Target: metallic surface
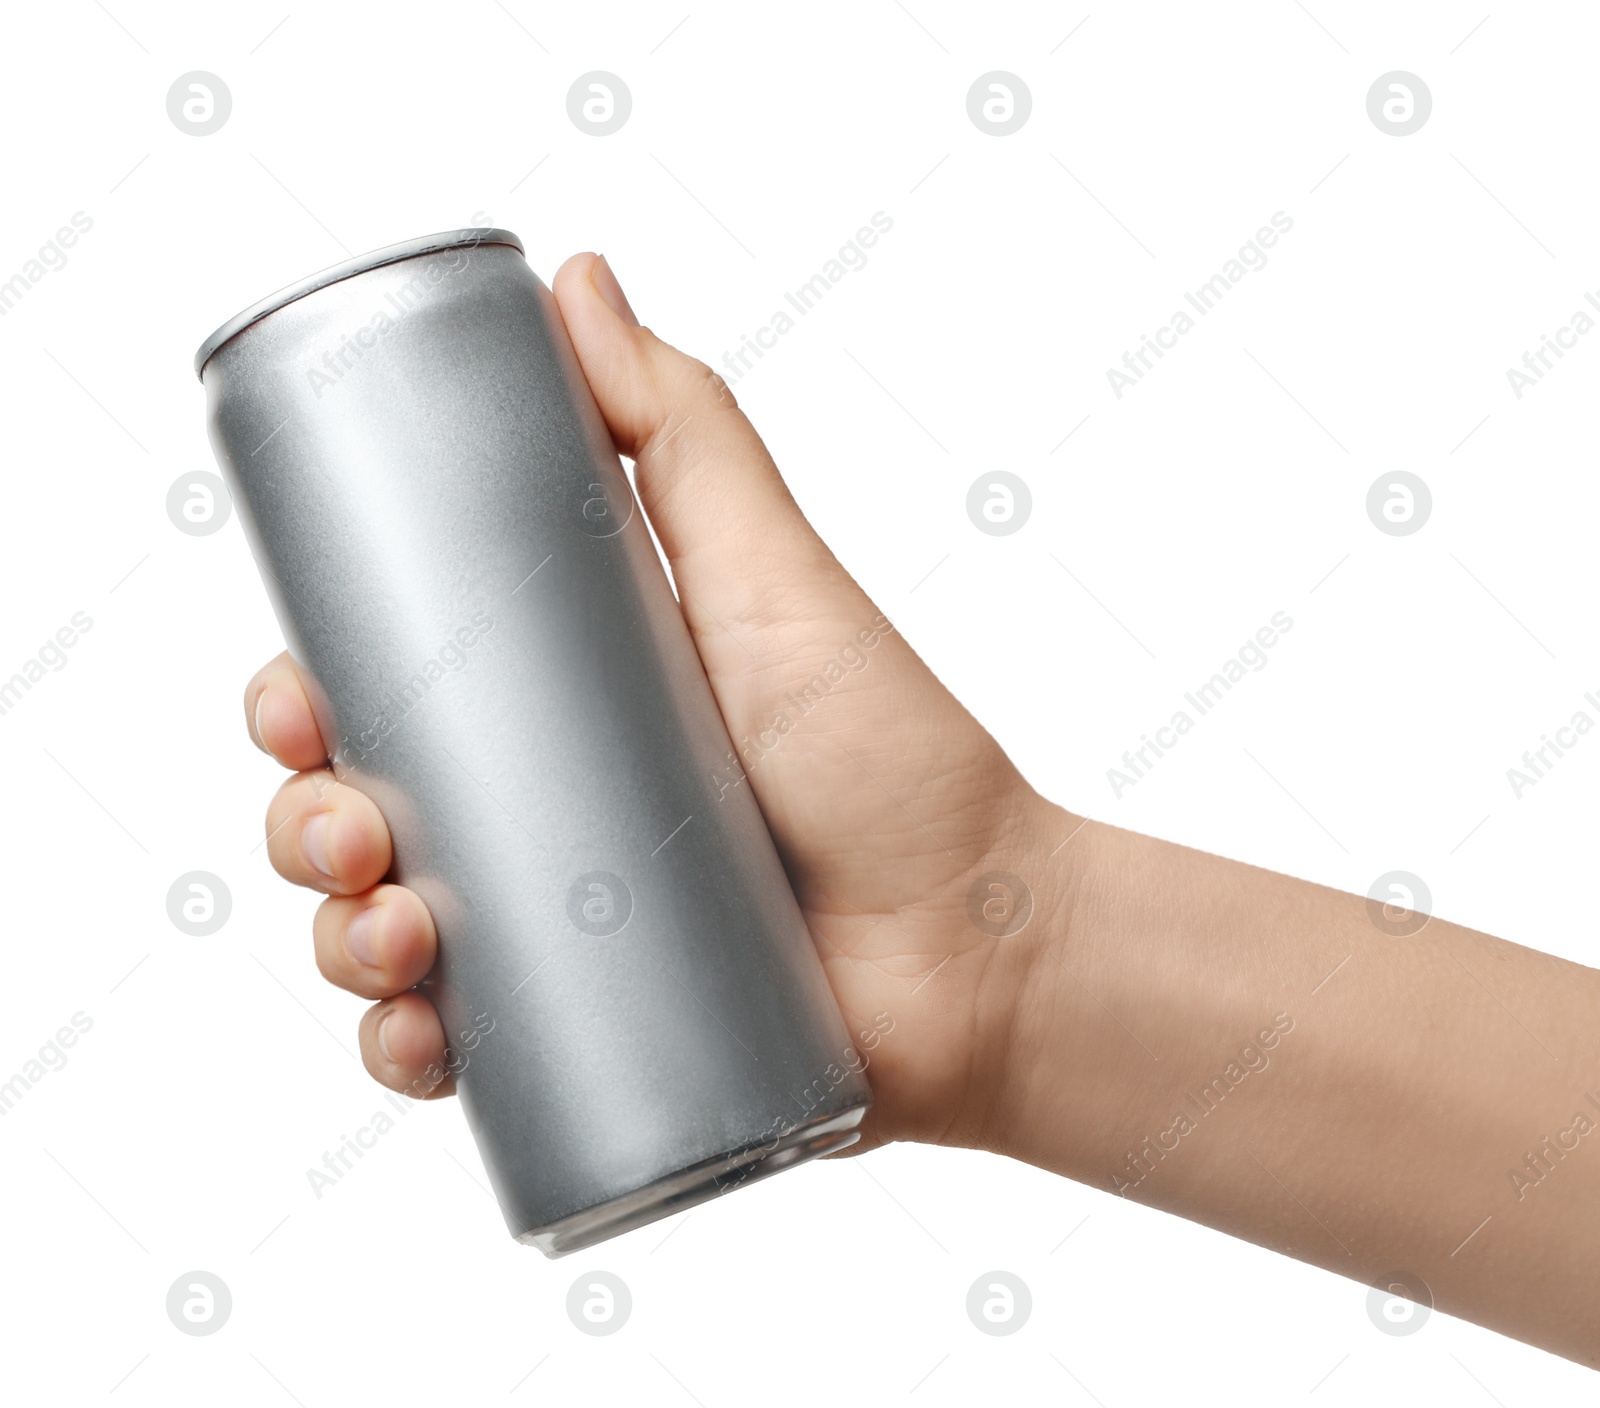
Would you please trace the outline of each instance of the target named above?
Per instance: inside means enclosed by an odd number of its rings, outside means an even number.
[[[509,230],[482,228],[446,232],[398,243],[327,268],[273,293],[242,311],[215,330],[201,345],[194,358],[195,373],[202,378],[205,364],[220,346],[246,328],[292,301],[326,286],[385,264],[397,262],[442,249],[485,244],[503,244],[524,252],[520,239]]]
[[[441,959],[424,987],[441,1013],[464,1107],[513,1236],[558,1256],[854,1141],[870,1094],[847,1032],[621,465],[580,371],[552,297],[506,232],[479,229],[396,246],[297,285],[220,328],[201,351],[212,439],[296,662],[314,681],[314,703],[340,781],[372,796],[394,833],[394,880],[419,892],[437,922]]]

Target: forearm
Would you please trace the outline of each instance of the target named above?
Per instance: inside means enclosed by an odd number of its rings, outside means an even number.
[[[1600,972],[1435,919],[1408,937],[1390,937],[1370,920],[1366,900],[1090,822],[1052,858],[1046,854],[1079,820],[1049,806],[1038,813],[1037,928],[1016,937],[1031,946],[992,1142],[1000,1151],[1370,1283],[1391,1271],[1420,1275],[1440,1308],[1600,1368],[1600,1000]]]

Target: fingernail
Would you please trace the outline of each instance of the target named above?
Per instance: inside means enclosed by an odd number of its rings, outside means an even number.
[[[347,930],[347,948],[359,963],[375,968],[381,966],[375,950],[375,936],[377,905],[362,909],[355,917]]]
[[[392,1007],[380,1020],[376,1033],[376,1042],[384,1059],[392,1064],[396,1063],[388,1041],[387,1028],[394,1019],[394,1010]]]
[[[639,327],[639,322],[606,258],[602,254],[592,267],[591,280],[596,290],[609,307],[630,327]]]
[[[253,711],[254,741],[260,750],[271,756],[271,751],[265,741],[262,729],[262,708],[267,690],[263,688],[258,694]]]
[[[309,862],[321,875],[330,880],[334,879],[329,856],[329,834],[331,827],[331,815],[325,811],[311,817],[303,826],[301,836],[302,851]]]

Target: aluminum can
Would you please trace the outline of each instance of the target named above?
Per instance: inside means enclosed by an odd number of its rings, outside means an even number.
[[[394,245],[312,276],[243,311],[204,341],[194,364],[207,393],[209,436],[294,660],[308,684],[337,785],[358,787],[378,805],[394,837],[392,880],[419,893],[436,921],[440,958],[422,988],[439,1010],[462,1104],[511,1234],[553,1256],[580,1249],[854,1141],[870,1098],[862,1056],[850,1038],[644,520],[550,294],[506,230],[468,228]]]

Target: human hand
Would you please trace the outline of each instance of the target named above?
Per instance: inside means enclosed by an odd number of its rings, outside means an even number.
[[[1399,944],[1371,921],[1367,900],[1074,817],[1044,801],[886,621],[812,530],[722,380],[638,325],[604,261],[581,254],[562,267],[553,289],[583,370],[620,452],[636,460],[638,494],[672,567],[682,607],[735,746],[761,740],[729,783],[754,788],[876,1097],[856,1151],[900,1139],[993,1149],[1368,1282],[1397,1266],[1422,1279],[1437,1306],[1600,1368],[1595,1250],[1600,1244],[1600,1165],[1540,1143],[1544,1165],[1522,1151],[1538,1130],[1579,1137],[1573,1110],[1600,1068],[1600,972],[1433,918]],[[333,776],[303,683],[285,655],[252,679],[244,701],[253,739],[296,773],[268,809],[269,855],[282,875],[328,894],[313,923],[317,962],[329,980],[376,1002],[361,1021],[362,1058],[382,1084],[412,1093],[448,1094],[445,1037],[431,1003],[413,989],[435,962],[436,932],[420,898],[390,883],[391,836],[374,802]],[[1002,938],[969,919],[969,899],[995,870],[1024,878],[1032,893],[1032,921]],[[817,674],[832,685],[802,711],[793,703]],[[1534,1036],[1514,1011],[1540,1014]]]
[[[681,605],[746,775],[728,782],[754,788],[850,1031],[858,1040],[875,1098],[858,1150],[900,1138],[992,1148],[1019,1000],[1043,927],[995,938],[968,920],[968,893],[986,872],[1032,873],[1075,820],[1039,800],[989,735],[944,688],[815,534],[722,378],[641,328],[605,260],[584,253],[567,261],[552,284],[562,318],[618,451],[636,461],[638,494],[672,567]],[[328,980],[374,1002],[360,1022],[360,1049],[369,1072],[387,1087],[412,1093],[450,1094],[443,1030],[430,1002],[412,989],[432,968],[438,939],[428,910],[414,892],[383,881],[393,859],[388,828],[375,802],[333,776],[305,686],[286,652],[252,678],[244,699],[251,738],[295,773],[268,807],[269,858],[285,878],[328,895],[312,923],[317,964]],[[813,690],[803,714],[793,702],[819,674],[830,688]]]

